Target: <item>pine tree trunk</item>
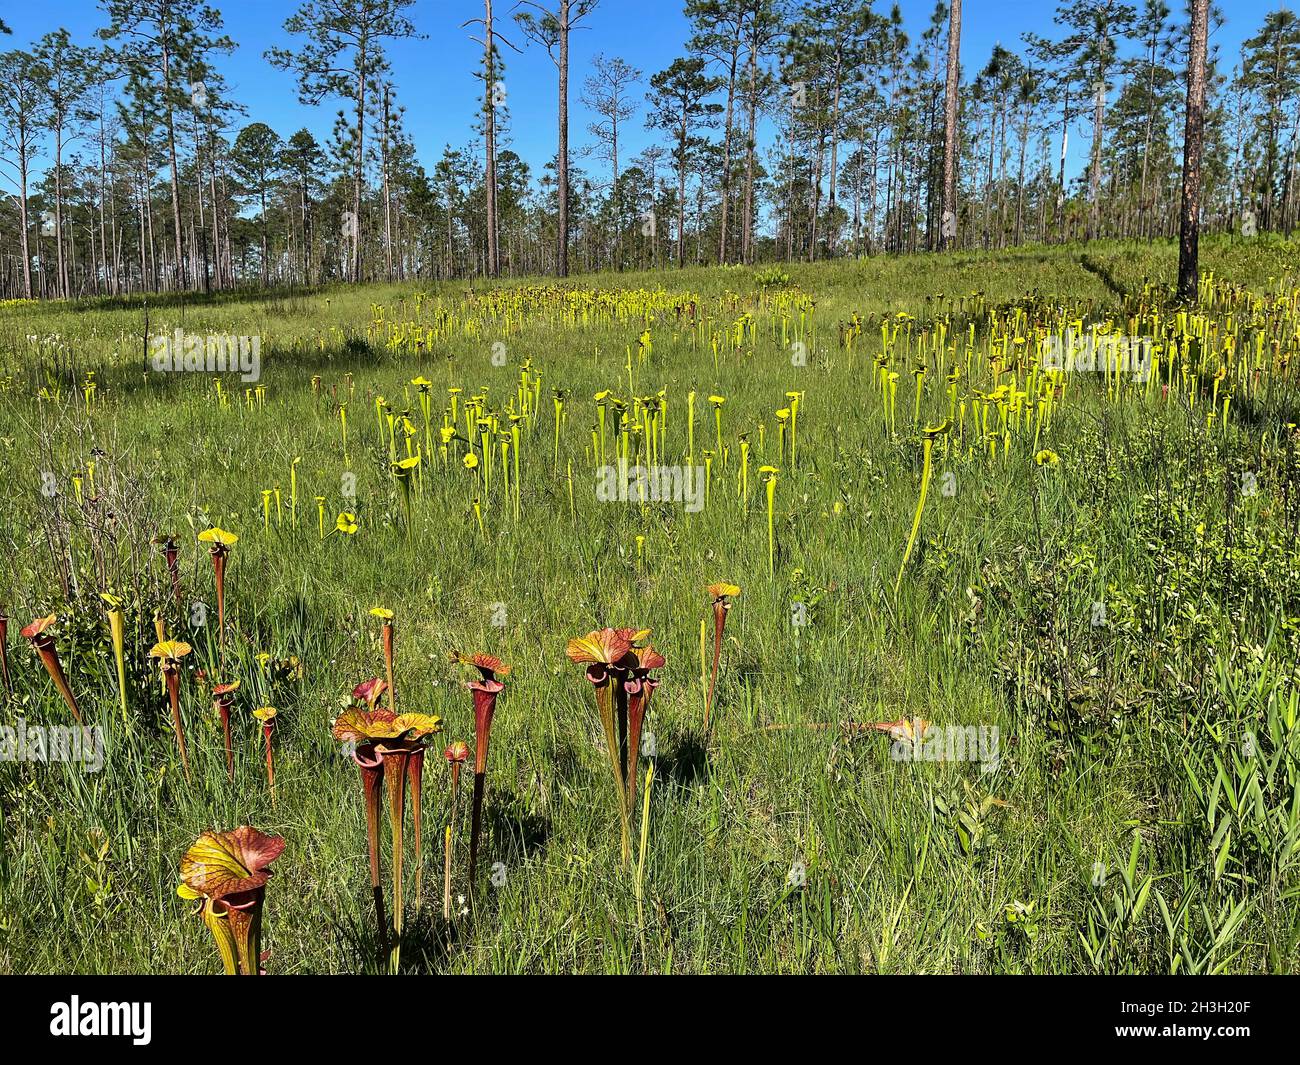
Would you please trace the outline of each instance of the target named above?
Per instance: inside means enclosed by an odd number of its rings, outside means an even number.
[[[493,278],[499,277],[499,254],[497,224],[495,138],[495,66],[492,0],[485,0],[485,164],[487,251],[486,273]]]
[[[948,69],[944,81],[944,204],[940,219],[940,249],[950,251],[957,244],[957,137],[958,89],[957,80],[961,72],[962,25],[962,0],[950,0],[948,16]]]
[[[569,201],[568,126],[569,120],[568,103],[570,7],[571,0],[560,0],[558,18],[559,57],[557,181],[558,199],[556,275],[560,277],[567,277],[569,272],[569,222],[568,215]]]
[[[732,47],[729,72],[723,148],[723,169],[721,186],[719,256],[718,263],[722,265],[726,264],[728,228],[728,215],[730,204],[731,152],[732,148],[734,102],[739,45],[738,40]]]
[[[1180,300],[1195,300],[1198,295],[1198,251],[1200,203],[1202,176],[1201,172],[1206,84],[1205,66],[1206,60],[1209,0],[1191,0],[1191,18],[1187,83],[1187,96],[1182,183],[1182,203],[1180,215],[1180,243],[1178,293]]]

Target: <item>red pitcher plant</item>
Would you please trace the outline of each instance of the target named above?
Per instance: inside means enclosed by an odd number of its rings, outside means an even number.
[[[247,824],[229,832],[205,831],[187,850],[181,862],[180,897],[201,902],[199,912],[217,944],[226,975],[260,975],[263,956],[261,950],[262,916],[266,884],[272,874],[269,866],[283,851],[285,844],[283,837],[266,835]]]
[[[392,891],[395,940],[391,955],[394,969],[400,961],[400,946],[403,923],[403,833],[407,784],[412,756],[422,753],[423,739],[441,730],[439,716],[414,713],[397,715],[387,708],[364,709],[353,705],[335,720],[333,736],[337,741],[353,745],[352,756],[360,769],[365,800],[372,890],[374,894],[381,941],[387,932],[383,914],[379,852],[379,805],[381,788],[387,792],[392,843],[393,864]]]

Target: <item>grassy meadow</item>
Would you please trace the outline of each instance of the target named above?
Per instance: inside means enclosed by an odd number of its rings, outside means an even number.
[[[368,881],[366,817],[357,767],[330,732],[358,682],[386,673],[375,606],[393,611],[398,709],[442,718],[424,767],[421,890],[407,826],[402,972],[1292,972],[1300,965],[1300,661],[1300,473],[1297,464],[1300,244],[1265,239],[1206,243],[1200,306],[1171,306],[1177,247],[1136,243],[499,283],[402,284],[251,295],[0,305],[0,597],[12,690],[0,705],[0,725],[71,723],[71,712],[19,628],[54,613],[55,647],[86,722],[103,729],[103,769],[14,759],[0,762],[0,971],[213,974],[222,962],[192,902],[177,896],[181,857],[202,831],[249,824],[285,839],[265,894],[263,942],[270,974],[387,971]],[[642,803],[631,808],[633,862],[621,863],[618,805],[592,688],[565,643],[601,627],[645,629],[664,660],[637,775],[654,765],[641,867]],[[511,666],[493,718],[479,869],[467,883],[470,764],[462,783],[455,834],[453,919],[443,919],[443,832],[450,810],[446,743],[475,738],[471,675],[450,652],[492,654]],[[152,369],[151,338],[177,331],[260,337],[260,378]],[[598,466],[706,466],[708,502],[598,498]],[[1039,357],[1045,337],[1127,335],[1150,340],[1151,371],[1049,369]],[[906,757],[905,737],[869,725],[916,720],[996,731],[996,758]],[[178,689],[192,778],[185,778],[156,661],[157,616],[170,639],[189,642]],[[703,722],[714,625],[708,585],[734,582],[708,732]],[[196,536],[212,526],[231,531],[221,631],[209,550]],[[232,781],[210,687],[234,679]],[[122,604],[126,685],[119,687],[104,592]],[[256,707],[275,706],[273,796]],[[155,537],[179,544],[179,597]]]

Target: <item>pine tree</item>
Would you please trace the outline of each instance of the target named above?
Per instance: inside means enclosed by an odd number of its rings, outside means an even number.
[[[414,0],[304,0],[302,7],[283,24],[288,33],[305,36],[307,41],[295,49],[273,48],[266,52],[267,59],[276,67],[296,73],[300,103],[316,105],[329,95],[353,102],[353,117],[348,143],[352,156],[352,206],[345,222],[351,245],[350,273],[352,281],[361,281],[363,264],[363,228],[362,205],[364,185],[367,94],[388,68],[383,42],[417,36],[414,26],[403,12]]]

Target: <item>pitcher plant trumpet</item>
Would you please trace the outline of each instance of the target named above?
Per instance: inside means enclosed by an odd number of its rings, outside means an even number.
[[[661,681],[649,675],[651,670],[662,668],[665,663],[665,658],[650,645],[631,648],[637,662],[631,667],[631,675],[623,682],[627,696],[627,745],[625,778],[627,790],[627,805],[629,813],[635,810],[641,738],[643,724],[650,707],[651,698]]]
[[[407,782],[411,756],[421,747],[423,738],[442,730],[439,716],[410,713],[398,716],[385,707],[369,710],[351,707],[338,716],[333,728],[333,737],[338,741],[353,746],[353,757],[361,772],[366,811],[371,877],[381,940],[386,937],[380,876],[379,845],[379,804],[381,791],[387,791],[393,856],[392,888],[394,940],[390,957],[394,970],[399,965],[403,923],[403,832]]]
[[[468,877],[472,888],[476,871],[481,828],[481,818],[485,792],[485,779],[491,727],[497,698],[505,685],[496,678],[507,676],[511,668],[492,655],[478,654],[467,656],[457,653],[455,657],[460,663],[473,666],[480,672],[480,679],[464,683],[472,693],[475,721],[475,767],[472,805],[470,851]]]
[[[949,431],[949,422],[946,420],[936,426],[926,427],[923,431],[923,464],[918,502],[913,521],[893,591],[896,598],[900,587],[902,577],[914,546],[918,533],[932,471],[932,452],[935,439]]]
[[[705,704],[704,727],[706,736],[709,732],[711,710],[713,703],[725,625],[734,598],[741,594],[741,587],[725,582],[719,582],[708,586],[707,590],[712,600],[712,605],[714,624],[714,649],[709,687]]]
[[[191,652],[190,644],[179,641],[163,641],[156,644],[149,652],[149,657],[157,660],[164,679],[170,705],[174,732],[180,756],[187,781],[192,780],[179,701],[180,660]]]
[[[262,918],[266,885],[271,875],[270,864],[280,856],[286,843],[282,837],[265,835],[247,824],[226,832],[205,831],[187,850],[181,861],[181,883],[176,892],[185,900],[201,901],[200,912],[218,947],[227,975],[260,975],[263,957],[261,948]]]
[[[225,628],[224,624],[225,610],[225,577],[226,561],[231,547],[238,543],[238,535],[214,527],[199,533],[198,540],[209,545],[213,564],[218,612],[218,637],[219,647],[224,649]]]
[[[233,748],[230,721],[230,713],[234,700],[234,696],[240,686],[240,681],[236,680],[229,683],[216,685],[212,690],[214,710],[219,718],[223,732],[226,767],[228,779],[233,782],[234,775],[233,760]]]
[[[152,542],[161,547],[169,577],[174,597],[178,610],[183,610],[183,603],[178,562],[179,548],[175,534],[161,534],[153,538]]]
[[[61,665],[53,634],[48,631],[56,622],[56,615],[52,614],[42,618],[37,619],[21,630],[21,635],[29,640],[58,691],[68,706],[78,724],[82,724],[82,716],[76,699],[67,680]]]
[[[110,593],[101,593],[101,598],[105,604],[115,662],[120,704],[124,722],[128,721],[128,712],[125,661],[125,643],[123,603],[120,598]]]
[[[571,661],[586,666],[585,677],[592,685],[614,781],[621,826],[621,853],[624,866],[630,861],[629,815],[620,743],[616,731],[616,708],[615,687],[619,690],[621,700],[622,678],[633,654],[629,630],[606,629],[592,631],[585,636],[571,639],[566,646],[566,653]]]
[[[445,835],[444,878],[443,911],[445,920],[451,920],[452,892],[451,893],[454,835],[454,827],[457,821],[460,772],[469,755],[468,745],[462,741],[455,741],[444,750],[444,756],[448,762],[452,773],[450,810]]]
[[[371,615],[381,620],[381,636],[387,676],[387,685],[389,696],[389,706],[395,713],[397,708],[394,678],[395,629],[393,611],[383,607],[375,607],[370,610]]]
[[[272,749],[272,736],[274,731],[277,714],[276,708],[271,706],[264,706],[253,710],[253,716],[261,723],[264,742],[268,788],[274,806],[275,803],[275,790],[274,767]]]

